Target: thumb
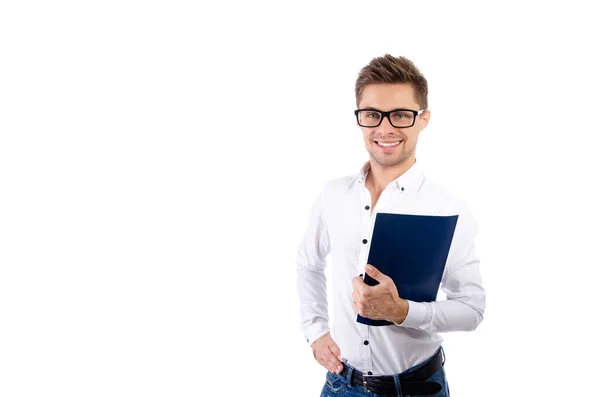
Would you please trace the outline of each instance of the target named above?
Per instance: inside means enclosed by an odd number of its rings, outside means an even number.
[[[382,273],[377,269],[373,266],[368,264],[365,268],[366,271],[369,276],[376,280],[380,282],[384,280],[387,276]]]

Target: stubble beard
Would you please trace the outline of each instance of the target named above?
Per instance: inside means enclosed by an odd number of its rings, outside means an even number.
[[[370,153],[371,158],[379,165],[387,167],[391,167],[399,165],[406,162],[414,153],[414,149],[409,150],[404,150],[399,154],[394,157],[387,155],[376,154],[375,150],[371,150]]]

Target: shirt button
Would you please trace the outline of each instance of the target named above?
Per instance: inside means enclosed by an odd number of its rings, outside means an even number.
[[[365,210],[369,210],[370,208],[370,207],[368,204],[366,207],[365,205]]]
[[[367,242],[367,239],[363,239],[362,242],[363,244],[367,244],[368,240]]]
[[[365,344],[363,345],[368,345],[369,343],[368,339],[367,341],[366,339],[363,343]]]
[[[367,374],[369,375],[373,375],[372,371],[368,371]]]
[[[401,191],[404,191],[405,190],[404,187],[401,187]]]

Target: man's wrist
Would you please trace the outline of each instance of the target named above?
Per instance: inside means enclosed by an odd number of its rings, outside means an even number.
[[[401,298],[398,298],[398,300],[395,306],[395,309],[390,320],[392,322],[399,325],[399,324],[403,323],[406,318],[408,314],[409,306],[408,301],[405,300]]]
[[[306,336],[306,340],[310,347],[314,346],[313,345],[317,340],[330,333],[330,332],[326,325],[325,327],[313,328],[315,329],[311,328],[311,332],[307,332]]]

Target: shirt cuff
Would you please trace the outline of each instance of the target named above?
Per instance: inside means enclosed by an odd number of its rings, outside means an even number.
[[[318,339],[324,335],[330,332],[329,328],[327,323],[319,323],[311,325],[306,331],[305,334],[307,341],[310,347]]]
[[[398,326],[412,328],[418,328],[426,321],[427,317],[427,304],[423,302],[416,302],[407,300],[409,306],[407,316],[403,322],[399,324],[394,323]]]

